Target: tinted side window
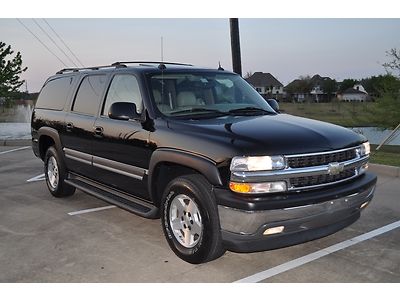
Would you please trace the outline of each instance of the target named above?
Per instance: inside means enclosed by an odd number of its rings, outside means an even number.
[[[61,78],[53,79],[45,84],[41,91],[36,104],[36,108],[41,108],[59,110],[63,109],[69,94],[70,90],[73,85],[73,77],[63,77]]]
[[[135,76],[126,74],[120,75],[115,75],[112,81],[109,89],[107,95],[105,104],[103,110],[102,115],[108,115],[108,112],[111,105],[116,102],[131,102],[136,104],[138,114],[141,113],[143,108],[142,98],[141,96],[138,82]]]
[[[76,112],[93,115],[96,115],[101,101],[101,96],[105,85],[106,77],[105,75],[92,75],[84,78],[80,85],[79,89],[76,95],[74,104],[72,110]]]

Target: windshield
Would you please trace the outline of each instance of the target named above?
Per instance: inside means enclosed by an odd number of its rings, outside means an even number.
[[[238,75],[234,74],[205,72],[183,72],[181,73],[167,73],[150,75],[150,81],[153,98],[160,112],[166,116],[179,117],[213,116],[245,114],[275,114],[275,112],[259,94],[256,90]]]

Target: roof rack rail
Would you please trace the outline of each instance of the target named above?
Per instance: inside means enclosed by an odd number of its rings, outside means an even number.
[[[97,70],[105,68],[112,68],[127,67],[124,65],[121,64],[117,65],[105,65],[89,67],[75,68],[68,68],[62,69],[55,74],[63,74],[67,72],[77,72],[85,70]]]
[[[116,62],[112,64],[112,66],[124,64],[150,64],[167,65],[174,65],[189,66],[193,66],[192,64],[180,63],[173,62],[155,61],[123,61],[119,62]]]
[[[77,72],[85,70],[97,70],[105,68],[127,68],[126,64],[157,64],[159,65],[158,68],[163,69],[165,69],[165,65],[173,65],[190,66],[194,66],[190,64],[188,64],[171,62],[149,61],[126,61],[121,62],[115,62],[110,65],[105,65],[89,67],[75,68],[68,68],[62,69],[55,74],[63,74],[69,72]]]

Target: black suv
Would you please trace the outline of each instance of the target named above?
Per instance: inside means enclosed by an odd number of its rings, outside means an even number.
[[[238,75],[221,69],[205,69],[182,64],[160,62],[119,62],[111,65],[79,69],[64,69],[48,79],[42,89],[32,116],[32,140],[34,153],[43,160],[47,185],[52,195],[59,197],[72,195],[76,188],[146,218],[161,218],[162,227],[170,247],[180,258],[191,263],[202,263],[219,257],[227,250],[239,252],[259,251],[282,247],[322,237],[344,228],[359,218],[360,212],[372,199],[377,177],[366,171],[370,148],[366,139],[350,130],[327,123],[278,113],[249,84]]]

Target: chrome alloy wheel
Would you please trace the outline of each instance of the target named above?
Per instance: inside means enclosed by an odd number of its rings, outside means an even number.
[[[191,248],[197,245],[202,235],[203,227],[201,215],[198,207],[196,203],[188,196],[183,194],[179,194],[173,198],[169,210],[169,222],[173,233],[175,237],[181,245],[187,248]]]
[[[53,189],[56,189],[59,181],[59,172],[57,162],[54,156],[50,156],[50,157],[48,160],[47,169],[47,173],[48,181],[50,185]]]

